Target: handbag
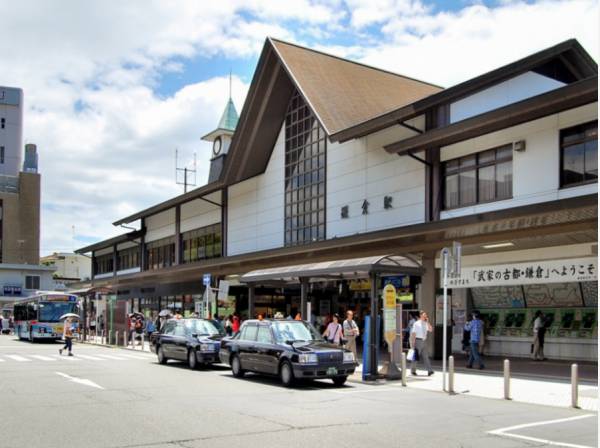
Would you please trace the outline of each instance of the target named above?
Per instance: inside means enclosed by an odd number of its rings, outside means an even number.
[[[410,361],[416,361],[416,351],[413,349],[409,349],[407,356],[407,360]]]

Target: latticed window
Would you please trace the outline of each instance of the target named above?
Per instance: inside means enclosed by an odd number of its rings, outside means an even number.
[[[288,106],[285,123],[285,242],[288,246],[308,243],[325,239],[325,208],[326,164],[326,134],[316,118],[300,94],[296,91],[293,95]]]

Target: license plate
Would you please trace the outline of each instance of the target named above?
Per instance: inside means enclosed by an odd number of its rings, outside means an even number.
[[[327,375],[336,375],[338,372],[337,368],[335,367],[329,367],[327,370]]]

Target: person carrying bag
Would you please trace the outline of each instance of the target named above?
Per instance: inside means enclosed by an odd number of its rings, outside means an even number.
[[[341,345],[342,341],[342,327],[339,322],[340,318],[338,314],[334,314],[332,322],[329,323],[323,335],[327,340],[330,343],[338,345]]]

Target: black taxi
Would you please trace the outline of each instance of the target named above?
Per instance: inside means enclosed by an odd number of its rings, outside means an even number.
[[[339,346],[326,342],[309,322],[295,320],[263,319],[265,320],[249,320],[244,322],[240,330],[235,336],[222,339],[219,354],[221,362],[231,366],[234,377],[242,377],[247,372],[279,376],[284,386],[288,387],[293,385],[295,381],[303,379],[332,379],[335,385],[340,386],[346,382],[348,375],[355,373],[356,361],[352,352]]]

